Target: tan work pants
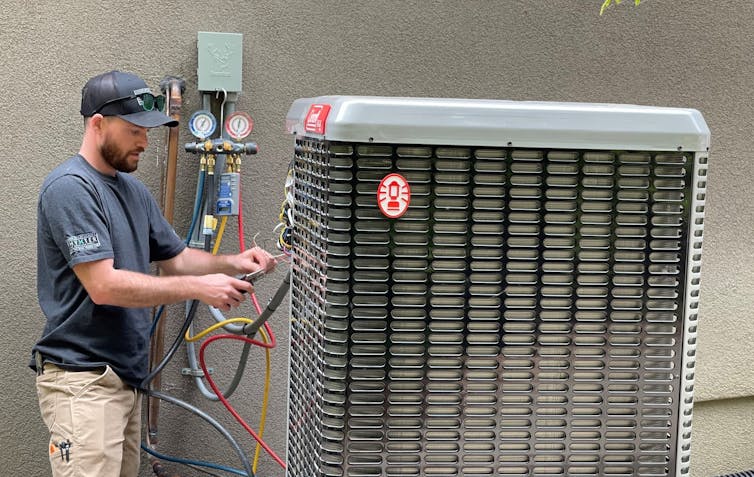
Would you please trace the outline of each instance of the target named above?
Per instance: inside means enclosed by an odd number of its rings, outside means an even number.
[[[44,372],[36,377],[36,383],[41,415],[50,432],[49,456],[53,477],[137,477],[139,468],[141,428],[141,395],[133,388],[125,384],[109,366],[95,371],[67,371],[48,363],[44,365]]]

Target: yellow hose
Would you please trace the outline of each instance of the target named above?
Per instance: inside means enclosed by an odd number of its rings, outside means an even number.
[[[263,400],[261,414],[259,433],[259,437],[263,439],[269,398],[269,394],[271,379],[271,357],[270,348],[265,348],[266,364],[265,381],[263,393]],[[252,467],[253,472],[257,473],[257,466],[261,450],[261,445],[257,442]],[[269,343],[268,337],[264,329],[260,328],[259,332],[261,335],[264,343]]]
[[[204,337],[208,334],[228,324],[233,323],[253,323],[253,320],[248,318],[238,317],[236,318],[231,318],[218,323],[214,324],[192,337],[187,328],[184,338],[187,342],[194,342],[199,340]]]
[[[259,437],[263,438],[269,401],[269,393],[271,381],[271,354],[269,348],[265,348],[266,365],[265,370],[265,379],[259,431]],[[250,318],[237,317],[228,319],[214,324],[192,337],[188,329],[187,330],[184,337],[187,342],[194,342],[201,339],[210,333],[231,323],[254,323]],[[218,253],[227,221],[228,216],[223,216],[221,220],[212,253],[214,256]],[[261,444],[257,443],[253,461],[253,472],[257,473],[257,467],[260,455],[262,449]],[[269,339],[267,334],[263,328],[259,328],[259,332],[264,343],[269,343]]]

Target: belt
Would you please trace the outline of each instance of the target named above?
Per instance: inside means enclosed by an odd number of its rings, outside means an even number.
[[[38,376],[44,374],[45,357],[38,351],[35,351],[34,355],[36,371]],[[83,367],[69,368],[66,366],[54,365],[56,367],[60,369],[66,370],[77,371],[103,371],[107,368],[104,366]],[[53,365],[52,363],[48,364]]]

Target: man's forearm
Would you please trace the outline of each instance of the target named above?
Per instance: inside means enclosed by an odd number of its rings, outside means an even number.
[[[213,255],[202,250],[190,248],[187,248],[177,256],[170,260],[162,262],[159,265],[162,272],[167,275],[202,275],[214,273],[223,273],[229,275],[236,275],[242,272],[235,267],[229,255]]]
[[[222,273],[182,276],[157,276],[113,268],[113,259],[104,259],[98,261],[81,263],[74,266],[74,271],[91,298],[96,304],[129,307],[146,307],[173,303],[193,299],[197,299],[209,305],[226,310],[236,306],[244,300],[245,294],[253,290],[251,284]]]
[[[175,303],[199,297],[199,284],[197,278],[193,276],[156,276],[125,270],[114,270],[112,280],[106,289],[101,289],[97,294],[89,292],[93,300],[102,304],[126,307],[148,307]]]

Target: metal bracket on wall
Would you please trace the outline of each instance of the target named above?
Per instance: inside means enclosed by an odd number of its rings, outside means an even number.
[[[201,369],[193,370],[190,368],[182,368],[181,373],[183,375],[197,377],[204,377],[205,375],[203,371]],[[208,370],[209,374],[213,374],[214,371],[213,368],[208,368]]]

